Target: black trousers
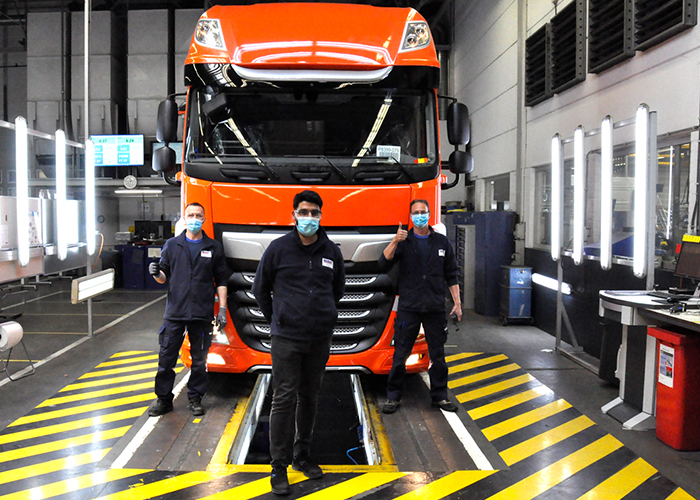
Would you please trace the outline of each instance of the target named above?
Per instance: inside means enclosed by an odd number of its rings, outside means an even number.
[[[159,399],[173,401],[172,391],[176,374],[174,370],[184,338],[186,330],[190,341],[192,362],[190,377],[188,381],[188,399],[201,399],[208,390],[208,379],[206,367],[207,356],[212,340],[211,336],[212,326],[210,322],[204,321],[172,321],[166,319],[159,332],[159,360],[158,369],[155,380],[155,392]]]
[[[439,401],[447,399],[448,370],[445,359],[444,346],[447,339],[447,324],[444,311],[436,312],[421,312],[405,311],[399,309],[395,320],[394,331],[394,345],[395,349],[392,366],[388,379],[387,392],[387,398],[393,400],[400,400],[402,395],[402,388],[406,373],[405,363],[410,355],[422,323],[424,330],[431,363],[429,370],[430,386],[430,393],[432,401]]]
[[[272,466],[287,466],[291,461],[290,444],[294,435],[293,453],[296,457],[309,451],[317,410],[317,400],[330,351],[331,337],[310,341],[298,341],[273,335],[271,348],[273,397],[270,415],[270,450]]]

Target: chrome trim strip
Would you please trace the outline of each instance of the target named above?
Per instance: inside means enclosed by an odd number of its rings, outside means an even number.
[[[395,234],[373,234],[345,233],[341,234],[329,232],[328,237],[339,246],[345,261],[360,262],[373,262],[378,260],[384,249],[393,238]],[[225,232],[221,235],[226,257],[257,261],[262,258],[263,253],[272,241],[282,236],[288,232],[268,231],[260,233],[236,232]]]
[[[274,81],[297,82],[339,82],[343,83],[347,82],[370,83],[378,82],[384,79],[389,75],[393,68],[392,66],[373,70],[356,71],[350,70],[267,70],[248,68],[236,65],[231,65],[239,77],[245,80],[256,81],[264,81],[269,82]]]
[[[339,371],[356,372],[360,372],[366,374],[371,374],[371,371],[365,367],[361,366],[327,366],[325,370],[328,371]],[[267,372],[271,371],[271,365],[254,365],[248,369],[247,373]]]

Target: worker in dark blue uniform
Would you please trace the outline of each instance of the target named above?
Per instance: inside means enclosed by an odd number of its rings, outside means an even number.
[[[447,320],[445,314],[445,285],[448,286],[454,304],[449,315],[461,321],[462,313],[458,281],[459,271],[453,251],[447,237],[434,231],[428,224],[430,214],[428,201],[424,200],[413,200],[410,205],[410,214],[414,227],[409,232],[402,228],[401,223],[395,236],[380,256],[379,267],[385,272],[389,271],[395,263],[399,263],[398,307],[394,327],[394,355],[387,388],[387,400],[382,409],[383,413],[394,413],[399,407],[406,370],[405,363],[410,355],[422,323],[431,363],[429,373],[432,405],[446,411],[457,412],[457,406],[449,401],[447,393],[448,371],[443,347],[447,339]]]
[[[228,275],[223,247],[220,243],[208,237],[202,230],[204,219],[204,208],[199,203],[190,203],[185,210],[186,230],[179,235],[168,240],[164,245],[159,262],[152,262],[149,266],[149,272],[159,284],[168,283],[168,293],[163,325],[159,332],[159,365],[155,380],[155,392],[159,399],[149,408],[149,416],[160,416],[173,410],[173,388],[175,377],[174,369],[186,332],[190,341],[192,363],[188,384],[188,407],[193,415],[201,415],[205,413],[201,400],[208,388],[206,364],[208,352],[211,345],[212,321],[214,314],[215,295],[218,295],[219,311],[216,320],[220,329],[224,328],[227,322],[227,283]]]
[[[345,279],[344,263],[341,251],[329,238],[320,226],[322,199],[315,191],[306,190],[297,194],[293,200],[295,229],[284,236],[270,243],[263,256],[257,270],[252,290],[263,314],[271,326],[271,350],[273,397],[270,415],[270,452],[272,460],[271,489],[274,494],[289,494],[287,467],[291,461],[293,469],[303,472],[307,478],[318,479],[323,475],[322,469],[308,456],[316,416],[317,400],[330,350],[333,329],[337,321],[337,305],[344,293]],[[292,457],[288,444],[294,436]]]

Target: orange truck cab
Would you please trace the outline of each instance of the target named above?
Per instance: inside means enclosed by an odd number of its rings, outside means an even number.
[[[439,65],[428,24],[415,9],[315,3],[273,3],[244,6],[215,6],[200,16],[185,63],[186,99],[183,130],[183,167],[177,178],[181,183],[182,205],[198,202],[206,209],[205,231],[223,244],[231,274],[228,285],[228,325],[215,335],[208,359],[208,371],[239,373],[270,369],[270,329],[250,290],[259,261],[270,242],[293,229],[293,195],[305,189],[315,190],[323,199],[322,227],[341,250],[346,264],[346,291],[340,305],[327,369],[388,374],[393,357],[393,320],[398,303],[395,295],[397,275],[381,274],[376,261],[400,225],[409,226],[409,201],[418,198],[431,202],[431,225],[439,224],[442,182],[439,148],[437,97]],[[175,143],[179,107],[173,95],[159,106],[158,141]],[[453,144],[467,144],[469,133],[466,106],[452,104],[447,132]],[[429,365],[426,342],[420,337],[406,366],[409,372],[426,371]],[[154,153],[154,169],[167,176],[175,170],[174,151],[166,145]],[[450,169],[457,174],[471,171],[471,156],[457,149],[450,158]],[[189,345],[185,343],[182,359],[189,365]]]

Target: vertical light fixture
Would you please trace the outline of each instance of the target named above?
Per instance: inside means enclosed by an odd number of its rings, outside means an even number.
[[[95,232],[95,222],[96,218],[95,211],[95,155],[94,144],[91,139],[87,139],[85,144],[86,148],[85,161],[85,183],[86,219],[86,227],[87,249],[89,255],[94,255],[96,247]]]
[[[668,187],[668,200],[667,209],[666,232],[666,239],[669,240],[671,239],[672,226],[674,214],[673,211],[673,198],[675,194],[673,189],[674,185],[673,179],[674,171],[674,147],[670,145],[669,152],[669,171],[668,176],[669,180]]]
[[[602,269],[607,270],[611,269],[612,257],[612,222],[613,210],[612,187],[613,154],[612,141],[612,135],[613,125],[611,117],[608,115],[603,120],[601,126],[601,182],[600,186],[601,200],[601,224],[600,247],[600,264]]]
[[[562,178],[563,163],[562,156],[562,142],[559,134],[555,134],[552,139],[551,146],[551,238],[551,256],[553,260],[558,261],[560,257],[561,249],[561,232],[562,210],[562,187],[563,189]]]
[[[66,194],[67,189],[66,184],[66,142],[65,133],[60,129],[55,132],[55,164],[56,170],[55,174],[56,178],[56,221],[57,235],[58,257],[61,261],[65,260],[67,256],[68,237],[69,231],[68,226],[76,221],[70,221],[67,213]]]
[[[647,213],[648,165],[649,161],[648,157],[649,127],[649,108],[645,103],[637,108],[635,123],[635,167],[634,220],[633,267],[634,276],[644,277],[647,271],[647,237],[648,227]]]
[[[574,136],[574,203],[573,226],[573,250],[572,257],[575,264],[580,265],[583,258],[583,249],[585,233],[585,203],[586,181],[586,173],[584,143],[585,134],[582,126],[578,126],[575,131]]]
[[[24,267],[28,265],[30,260],[30,240],[28,192],[28,145],[27,124],[26,119],[20,116],[15,119],[16,179],[17,197],[16,197],[18,252],[18,258],[20,266]]]

